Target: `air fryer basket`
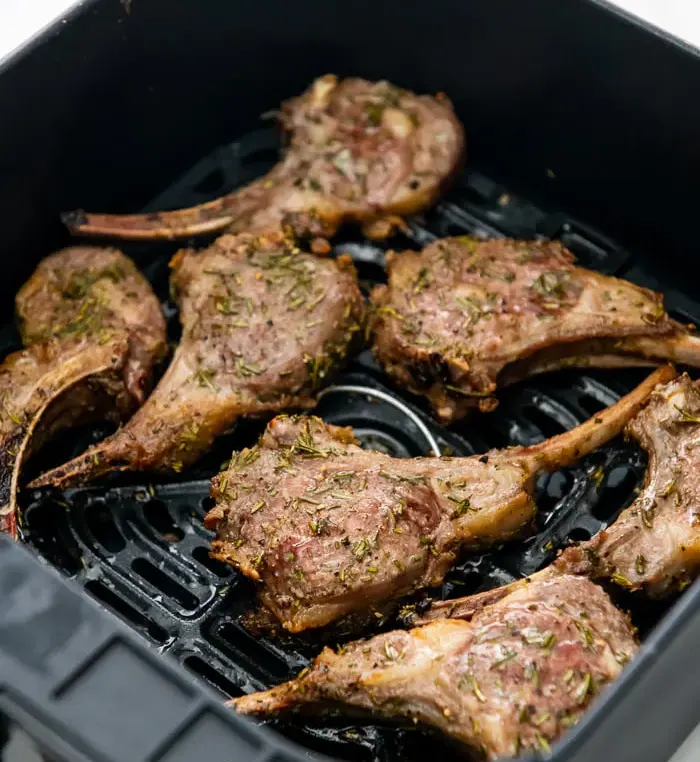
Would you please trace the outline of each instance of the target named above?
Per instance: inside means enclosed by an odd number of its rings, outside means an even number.
[[[402,6],[396,39],[386,43],[388,31],[361,22],[396,10],[391,0],[358,3],[345,10],[309,2],[299,3],[285,33],[259,30],[260,9],[238,8],[234,19],[228,4],[210,0],[198,7],[207,20],[189,18],[187,1],[134,4],[130,14],[104,0],[94,0],[74,14],[63,37],[47,35],[35,51],[0,76],[0,102],[17,107],[41,94],[49,118],[22,132],[23,119],[3,127],[2,138],[26,159],[21,182],[11,185],[19,170],[8,160],[3,252],[26,247],[27,261],[8,260],[9,281],[21,282],[34,260],[62,241],[56,212],[79,205],[130,209],[152,196],[148,209],[174,208],[202,202],[260,175],[276,160],[280,144],[273,128],[254,127],[253,112],[262,112],[324,71],[390,78],[410,88],[448,91],[466,125],[473,162],[437,207],[410,222],[410,232],[389,242],[392,248],[419,248],[437,236],[458,235],[560,238],[583,265],[662,290],[673,318],[700,323],[700,306],[685,289],[681,272],[693,245],[692,226],[677,224],[695,208],[686,172],[700,167],[698,147],[683,138],[700,124],[696,102],[671,102],[669,87],[690,92],[700,70],[696,59],[591,2],[548,0],[536,11],[515,0],[433,4],[428,12]],[[120,617],[153,651],[169,654],[222,698],[278,683],[299,671],[323,647],[359,635],[336,630],[296,638],[250,633],[244,618],[255,606],[253,587],[231,569],[209,558],[202,518],[210,504],[208,480],[232,451],[253,442],[265,422],[243,421],[196,466],[174,480],[116,480],[104,486],[58,494],[51,491],[24,495],[23,525],[28,545],[43,559]],[[314,412],[329,422],[353,426],[363,444],[402,457],[429,453],[473,454],[494,447],[533,442],[577,425],[633,387],[644,372],[559,373],[533,379],[503,392],[497,412],[444,428],[436,425],[422,401],[397,391],[366,350],[339,375]],[[451,597],[503,583],[544,566],[566,542],[588,539],[632,500],[644,474],[645,458],[637,448],[618,440],[568,469],[538,483],[536,535],[460,562],[434,596]],[[649,701],[662,685],[680,684],[687,645],[700,629],[700,588],[694,585],[674,608],[616,593],[616,603],[629,610],[647,645],[613,689],[553,751],[560,762],[588,762],[596,758],[654,760],[659,737],[648,729],[621,745],[615,728],[635,727],[633,712],[650,717]],[[418,760],[431,753],[459,759],[462,749],[430,732],[343,720],[294,721],[271,722],[273,728],[313,752],[348,760]],[[162,298],[173,340],[178,336],[177,315],[168,299],[167,264],[175,245],[125,245]],[[385,248],[344,230],[333,250],[352,255],[365,288],[383,279]],[[196,759],[218,753],[213,730],[177,756],[167,744],[109,749],[115,759]],[[655,716],[680,739],[692,725],[687,679],[680,696],[669,690]],[[98,427],[69,433],[30,465],[34,471],[68,457],[107,432]],[[296,758],[301,750],[265,742],[238,722],[241,741],[230,757]],[[231,66],[227,77],[211,68],[224,53],[245,62],[264,56],[277,67],[268,88],[263,68]],[[662,83],[657,104],[640,107],[640,87]],[[167,38],[186,41],[188,67],[157,30],[169,27]],[[17,337],[9,321],[0,331],[2,354],[15,348]],[[176,120],[166,109],[186,91],[192,106]],[[63,682],[35,704],[48,712],[64,693]],[[190,161],[194,167],[158,196],[156,188]],[[90,663],[129,661],[104,646]],[[0,621],[0,686],[7,684],[4,632]],[[128,678],[144,683],[144,713],[155,711],[146,698],[152,675],[141,677],[132,670]],[[58,736],[88,737],[88,731],[65,722]],[[125,639],[146,665],[151,657],[137,640]],[[260,4],[272,15],[290,10],[272,0]],[[600,230],[612,230],[629,244],[625,250]],[[638,70],[631,73],[624,59],[632,50]],[[196,163],[202,146],[222,144]],[[234,30],[237,46],[228,45],[224,29]],[[31,694],[14,672],[17,693]],[[575,209],[582,219],[558,212],[562,206]],[[92,680],[83,700],[103,686]],[[119,56],[122,46],[142,63]],[[665,259],[650,255],[663,242]],[[21,151],[31,137],[34,155]],[[379,621],[377,631],[397,622]]]
[[[234,696],[291,678],[327,643],[342,643],[352,635],[339,631],[301,637],[250,633],[245,617],[256,608],[253,587],[232,569],[208,557],[208,543],[213,535],[201,523],[210,504],[208,480],[232,451],[253,443],[265,424],[246,420],[215,446],[206,459],[176,481],[157,479],[128,486],[96,487],[63,494],[37,493],[22,515],[25,540],[46,559],[125,620],[161,651],[172,654],[180,663],[225,696]],[[366,349],[337,379],[313,412],[333,424],[352,425],[362,444],[403,458],[434,452],[468,455],[494,447],[532,443],[575,426],[630,390],[646,371],[593,373],[563,372],[530,380],[506,391],[496,412],[443,428],[435,424],[423,402],[400,395]],[[566,542],[589,539],[631,501],[644,475],[645,458],[634,446],[618,441],[586,458],[575,467],[544,478],[538,486],[537,533],[529,539],[478,556],[468,555],[449,575],[437,596],[453,597],[506,582],[543,567]],[[473,170],[462,173],[452,191],[433,209],[410,223],[410,234],[389,245],[418,248],[436,237],[449,235],[558,237],[576,252],[580,263],[604,272],[641,279],[631,256],[600,235],[561,215],[549,215]],[[336,758],[355,760],[420,760],[430,748],[443,747],[446,758],[459,758],[454,746],[414,728],[403,729],[346,721],[294,721],[275,721],[276,729],[310,749]],[[266,172],[280,153],[275,129],[257,129],[234,143],[218,148],[154,201],[151,208],[186,207]],[[155,286],[171,323],[172,339],[177,339],[177,312],[168,298],[168,261],[174,245],[156,247],[126,246]],[[384,248],[354,235],[335,240],[334,253],[348,252],[356,262],[362,284],[367,290],[383,277]],[[669,607],[619,598],[621,605],[629,607],[642,634],[649,631]],[[667,306],[674,317],[685,322],[700,321],[700,306],[671,291],[667,293]],[[48,456],[77,452],[105,431],[92,429],[64,437]],[[378,629],[396,624],[378,621]]]

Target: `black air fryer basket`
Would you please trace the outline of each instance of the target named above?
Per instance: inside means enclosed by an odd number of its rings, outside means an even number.
[[[7,62],[0,72],[0,250],[3,266],[0,342],[3,356],[19,343],[12,324],[13,294],[42,256],[68,242],[58,212],[83,206],[108,211],[175,208],[205,201],[263,174],[278,158],[278,135],[257,118],[325,72],[387,80],[418,91],[448,93],[468,131],[469,165],[450,192],[391,247],[419,248],[439,235],[559,237],[583,265],[664,291],[673,318],[700,323],[700,290],[694,281],[700,170],[700,62],[695,53],[601,4],[584,0],[435,0],[430,4],[376,0],[347,3],[264,0],[251,4],[221,0],[86,0]],[[48,759],[169,762],[290,761],[314,754],[362,762],[465,758],[461,748],[428,731],[349,720],[280,720],[263,729],[223,708],[222,698],[279,683],[297,673],[327,643],[343,642],[343,632],[276,638],[252,635],[242,620],[255,604],[251,584],[207,554],[211,533],[203,528],[211,477],[231,452],[254,441],[265,423],[244,421],[195,467],[175,480],[117,482],[61,495],[29,492],[21,501],[28,551],[0,537],[0,710],[8,729],[24,728]],[[330,422],[353,426],[363,445],[404,458],[428,453],[469,454],[509,444],[528,444],[577,425],[633,387],[643,372],[563,372],[527,381],[505,392],[497,412],[443,429],[431,419],[423,403],[397,391],[366,350],[336,379],[314,411]],[[645,644],[624,674],[552,751],[555,762],[665,762],[700,719],[700,587],[696,583],[672,604],[643,603],[622,594],[615,602],[629,610]],[[539,483],[536,536],[460,562],[437,594],[449,598],[509,581],[548,564],[561,546],[591,537],[632,500],[646,471],[643,453],[620,440]],[[167,263],[175,244],[124,246],[156,287],[176,340],[177,318],[167,293]],[[348,230],[334,241],[335,251],[351,253],[366,289],[382,279],[386,249]],[[108,431],[93,427],[67,434],[31,465],[37,469],[66,459]]]

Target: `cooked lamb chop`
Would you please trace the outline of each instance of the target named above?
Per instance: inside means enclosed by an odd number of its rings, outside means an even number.
[[[700,339],[666,315],[660,295],[631,283],[574,266],[574,257],[559,242],[500,240],[477,241],[466,236],[435,241],[421,253],[410,252],[389,256],[389,285],[375,288],[375,355],[400,385],[429,399],[439,420],[447,423],[465,415],[473,407],[491,411],[497,404],[494,394],[497,388],[536,373],[563,367],[616,367],[643,364],[668,359],[700,367]]]
[[[700,572],[700,423],[700,382],[694,382],[685,374],[653,393],[646,407],[627,427],[627,431],[649,454],[649,463],[644,488],[633,502],[608,529],[601,532],[589,541],[565,551],[556,565],[563,571],[585,571],[594,578],[608,578],[627,588],[643,590],[652,597],[660,597],[687,586]]]
[[[628,589],[641,590],[653,597],[662,597],[687,586],[700,573],[700,510],[697,503],[700,461],[700,382],[693,383],[686,374],[653,391],[647,407],[631,421],[627,428],[628,435],[636,439],[649,454],[649,464],[644,489],[611,526],[586,542],[566,549],[552,565],[530,577],[503,587],[463,598],[433,604],[424,621],[440,616],[468,617],[481,608],[508,594],[512,589],[529,586],[534,579],[548,579],[564,574],[584,574],[594,579],[608,579]]]
[[[81,483],[111,471],[160,470],[180,472],[209,448],[214,438],[227,431],[240,416],[313,405],[315,393],[335,365],[343,361],[362,332],[363,302],[350,258],[326,260],[301,252],[279,232],[263,238],[245,234],[221,237],[211,246],[203,251],[182,250],[173,257],[171,284],[179,305],[184,334],[168,370],[144,406],[121,430],[70,462],[40,477],[31,486],[54,485],[61,487]]]
[[[91,247],[74,247],[59,252],[45,259],[17,295],[16,305],[23,341],[28,347],[7,357],[0,367],[0,529],[16,536],[16,500],[21,466],[28,456],[61,428],[101,418],[122,421],[139,405],[150,388],[154,363],[163,357],[166,349],[165,322],[155,295],[132,261],[116,250]]]
[[[326,648],[309,669],[303,671],[296,679],[266,691],[237,698],[231,703],[239,712],[268,717],[283,711],[336,711],[346,708],[384,718],[401,718],[425,723],[468,745],[482,758],[491,760],[530,749],[549,752],[550,743],[578,721],[595,696],[621,673],[624,664],[636,653],[637,645],[628,617],[618,611],[601,588],[582,577],[564,576],[530,585],[482,611],[470,622],[447,618],[410,631],[393,631],[351,644],[336,652]]]
[[[395,223],[392,216],[413,214],[433,203],[460,165],[464,149],[464,132],[445,96],[419,96],[383,81],[374,83],[355,78],[339,81],[331,74],[316,80],[305,93],[281,105],[280,123],[290,134],[289,146],[283,158],[265,177],[224,197],[192,208],[177,211],[125,216],[75,212],[63,218],[73,233],[113,236],[125,239],[175,238],[215,232],[268,232],[289,221],[298,232],[330,236],[343,221],[359,221],[372,237],[386,237]]]
[[[213,480],[212,495],[217,503],[204,520],[208,527],[217,530],[213,556],[238,568],[248,577],[263,582],[261,601],[292,633],[324,625],[350,614],[362,614],[388,606],[392,600],[422,587],[439,585],[461,548],[480,548],[512,538],[530,522],[536,510],[531,494],[537,475],[569,464],[616,435],[648,397],[655,385],[669,378],[673,371],[662,367],[625,398],[575,429],[534,446],[509,448],[467,458],[431,458],[397,459],[358,447],[351,430],[327,425],[320,419],[279,417],[272,421],[256,446],[233,455],[228,470]]]
[[[129,353],[125,367],[125,407],[132,411],[134,402],[141,404],[150,391],[154,363],[163,359],[167,351],[165,322],[159,303],[150,286],[131,260],[118,250],[104,247],[78,246],[62,250],[42,260],[31,277],[22,287],[16,296],[16,308],[23,344],[29,345],[55,338],[69,338],[92,337],[104,346],[117,332],[126,331],[129,344]]]

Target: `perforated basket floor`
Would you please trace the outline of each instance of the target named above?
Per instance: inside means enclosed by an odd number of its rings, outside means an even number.
[[[23,523],[27,542],[50,563],[75,580],[162,652],[168,651],[187,668],[228,697],[262,688],[292,677],[319,649],[322,641],[335,643],[348,636],[339,631],[302,638],[260,636],[247,630],[242,619],[255,608],[254,590],[239,574],[207,556],[211,535],[201,523],[209,504],[209,479],[234,450],[254,442],[264,423],[243,421],[201,463],[171,483],[120,483],[67,493],[24,495]],[[631,389],[644,372],[557,373],[528,381],[504,392],[497,411],[445,429],[432,422],[422,401],[399,395],[366,350],[336,380],[336,385],[355,389],[325,394],[315,413],[332,423],[353,426],[364,445],[402,457],[426,454],[437,445],[443,454],[471,454],[511,444],[528,444],[575,426]],[[538,483],[536,533],[530,539],[462,560],[435,596],[452,597],[499,584],[542,567],[567,542],[587,539],[613,519],[631,501],[644,475],[645,458],[636,448],[618,440],[565,471],[544,478]],[[419,248],[437,236],[458,235],[560,238],[576,254],[581,265],[649,284],[648,277],[631,256],[605,237],[560,214],[548,214],[474,172],[466,172],[440,205],[410,224],[410,234],[390,242],[393,248]],[[341,758],[375,760],[418,760],[436,752],[436,742],[447,757],[464,755],[461,750],[425,731],[327,720],[304,723],[275,722],[276,729],[314,751]],[[273,130],[258,130],[208,156],[150,205],[152,209],[174,208],[199,203],[244,183],[266,171],[277,159],[279,147]],[[147,275],[162,299],[174,341],[178,335],[176,311],[167,296],[167,263],[174,246],[167,245],[125,247]],[[366,288],[383,279],[384,249],[358,237],[338,238],[334,251],[351,253]],[[107,432],[100,427],[71,433],[49,450],[64,460]],[[623,599],[642,635],[658,621],[666,607]],[[670,314],[686,323],[700,319],[700,308],[680,293],[666,292]],[[4,349],[11,349],[16,339],[10,326],[2,330]],[[50,464],[45,456],[31,466],[34,471]]]

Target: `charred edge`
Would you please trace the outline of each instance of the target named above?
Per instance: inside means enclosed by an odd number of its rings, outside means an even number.
[[[296,212],[287,212],[283,214],[281,222],[282,229],[298,241],[309,246],[313,239],[319,238],[323,239],[332,237],[336,231],[340,222],[336,220],[324,219],[314,212],[306,211],[298,211]]]
[[[5,440],[0,451],[0,505],[7,505],[11,502],[12,494],[12,490],[13,474],[17,458],[20,452],[22,443],[27,433],[27,427],[23,426],[13,432],[12,435]]]
[[[433,352],[414,359],[413,363],[405,368],[410,375],[415,389],[426,391],[432,387],[435,383],[444,384],[450,384],[450,366],[440,353]]]
[[[128,470],[129,464],[112,458],[100,451],[101,443],[90,449],[68,462],[40,475],[27,486],[33,489],[52,487],[59,489],[65,489],[81,485],[98,478],[113,470],[118,471]]]
[[[3,509],[0,515],[0,531],[6,533],[13,539],[18,539],[18,508],[15,493],[14,495],[16,475],[19,466],[18,459],[22,457],[23,444],[30,426],[26,424],[14,431],[4,442],[0,454],[0,505]]]

